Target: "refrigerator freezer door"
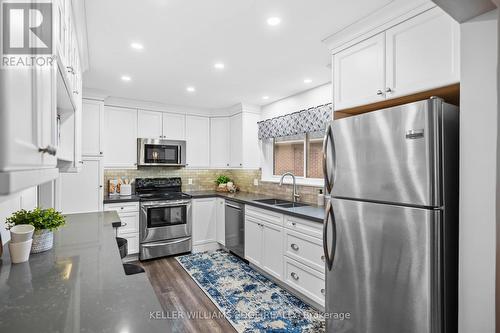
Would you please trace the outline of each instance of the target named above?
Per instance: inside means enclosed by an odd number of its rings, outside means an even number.
[[[433,207],[441,205],[440,185],[440,130],[442,103],[441,99],[431,99],[333,121],[334,152],[330,147],[327,155],[336,156],[335,167],[329,167],[335,174],[332,196],[336,197],[360,199],[364,200]]]
[[[327,321],[327,332],[344,333],[377,333],[398,332],[413,333],[440,332],[439,287],[438,263],[439,233],[441,221],[441,211],[346,200],[332,199],[332,206],[335,218],[336,228],[330,228],[326,230],[336,230],[336,248],[334,252],[332,269],[326,269],[326,312],[330,317]],[[329,239],[329,248],[333,242]]]

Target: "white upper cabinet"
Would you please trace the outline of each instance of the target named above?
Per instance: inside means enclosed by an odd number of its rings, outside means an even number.
[[[162,117],[163,127],[163,138],[170,140],[186,140],[186,117],[184,114],[166,113],[164,112]]]
[[[373,103],[384,99],[383,92],[385,85],[385,34],[382,33],[357,44],[334,55],[333,59],[334,93],[335,102],[334,104],[336,109],[342,109],[358,105]]]
[[[414,18],[404,22],[386,31],[387,62],[387,77],[386,88],[387,98],[402,96],[417,92],[440,87],[459,82],[459,38],[459,24],[448,16],[437,7]]]
[[[243,167],[243,135],[242,131],[243,127],[242,118],[242,114],[240,113],[230,117],[230,167]]]
[[[333,70],[334,104],[335,110],[340,110],[416,93],[441,87],[459,82],[460,77],[459,68],[459,25],[437,6],[418,15],[403,21],[358,43],[337,52],[333,55]]]
[[[208,167],[210,164],[210,119],[206,117],[188,115],[186,118],[186,137],[187,163],[189,167]]]
[[[159,139],[163,137],[162,130],[162,113],[154,111],[138,110],[138,120],[137,124],[138,128],[137,130],[139,138],[152,138]]]
[[[241,137],[241,151],[243,152],[242,157],[242,167],[247,168],[260,168],[260,151],[258,135],[258,121],[260,121],[260,114],[252,113],[248,112],[244,112],[242,115],[242,131],[240,135]]]
[[[83,101],[82,124],[82,154],[86,156],[102,156],[104,152],[103,149],[103,137],[102,139],[104,116],[104,106],[103,102],[99,101],[85,99]]]
[[[137,164],[137,109],[113,107],[105,107],[104,114],[104,168],[135,168]]]
[[[224,168],[229,166],[230,146],[230,121],[228,117],[219,117],[215,118],[210,118],[210,152],[211,150],[210,159],[210,167],[222,167]]]

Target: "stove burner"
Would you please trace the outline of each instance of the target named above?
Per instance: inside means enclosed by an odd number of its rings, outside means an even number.
[[[175,177],[173,178],[136,178],[136,192],[140,199],[140,201],[171,200],[175,200],[190,199],[191,196],[182,192],[182,181],[180,177]]]

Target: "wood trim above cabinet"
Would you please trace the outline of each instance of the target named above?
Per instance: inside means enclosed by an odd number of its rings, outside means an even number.
[[[447,86],[430,90],[396,98],[361,106],[341,110],[334,112],[335,119],[339,119],[382,109],[419,101],[435,96],[443,98],[446,102],[455,105],[459,105],[460,99],[460,84],[458,83]]]

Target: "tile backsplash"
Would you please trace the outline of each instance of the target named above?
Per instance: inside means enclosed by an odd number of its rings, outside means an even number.
[[[132,181],[136,178],[175,177],[182,177],[183,191],[194,191],[215,190],[216,187],[215,180],[219,175],[226,175],[232,179],[242,192],[248,192],[283,197],[292,197],[292,185],[284,185],[280,187],[277,183],[260,181],[261,177],[261,170],[225,169],[195,169],[164,167],[146,167],[148,168],[128,169],[105,169],[104,173],[105,189],[105,195],[107,192],[108,180],[116,178],[127,178]],[[315,204],[317,203],[317,196],[319,188],[311,186],[297,186],[297,191],[301,196],[300,201]],[[259,179],[259,186],[254,185],[254,179]],[[189,179],[193,181],[189,185]]]

